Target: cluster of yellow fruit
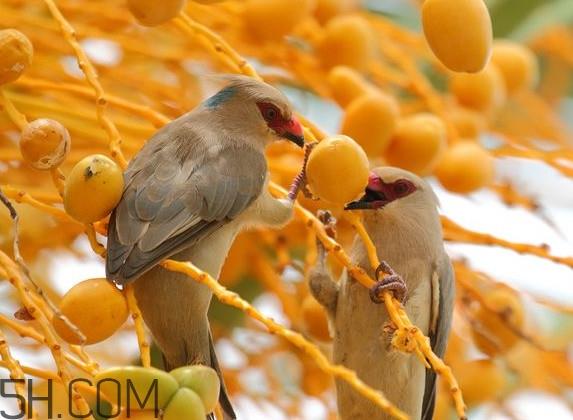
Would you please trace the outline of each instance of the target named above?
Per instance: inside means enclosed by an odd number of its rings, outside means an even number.
[[[45,170],[56,168],[63,162],[70,149],[70,137],[66,128],[56,121],[49,119],[39,119],[25,125],[21,133],[20,148],[22,155],[27,162],[36,169]],[[27,69],[31,65],[33,57],[33,46],[29,39],[22,33],[14,29],[5,29],[0,31],[0,85],[8,84],[17,80]]]
[[[100,372],[94,378],[98,388],[105,397],[107,401],[118,406],[131,407],[130,412],[126,413],[128,419],[147,420],[156,419],[155,410],[161,410],[163,420],[204,420],[207,414],[213,412],[218,402],[220,389],[220,380],[215,370],[203,365],[194,365],[177,368],[168,373],[158,369],[131,366],[110,368]],[[130,385],[129,401],[122,401],[118,393],[118,385],[120,390],[127,390]],[[155,394],[151,393],[152,397],[147,399],[144,406],[139,406],[150,391],[157,392],[157,399],[153,398]],[[132,410],[135,406],[138,410]]]
[[[469,109],[458,108],[458,120],[451,119],[453,123],[459,120],[459,126],[468,134],[474,135],[466,141],[448,142],[448,131],[442,119],[430,113],[419,113],[400,117],[398,102],[391,96],[383,93],[368,84],[358,72],[348,67],[335,67],[329,72],[328,80],[335,98],[345,111],[341,126],[341,132],[355,139],[371,158],[380,159],[390,165],[403,168],[423,176],[434,173],[445,188],[457,193],[469,193],[492,183],[494,172],[494,163],[490,154],[476,142],[482,128],[480,121],[481,115]]]
[[[28,123],[23,127],[19,144],[23,159],[33,167],[40,170],[48,170],[56,168],[62,164],[70,149],[70,136],[66,128],[57,121],[51,119],[43,118]],[[29,39],[22,33],[14,29],[5,29],[0,31],[0,85],[16,81],[27,69],[31,65],[33,57],[33,46]]]
[[[78,162],[67,178],[64,189],[64,205],[67,212],[77,220],[86,223],[91,223],[106,217],[118,203],[123,189],[123,177],[122,172],[115,162],[103,155],[91,155]],[[56,170],[65,160],[70,150],[71,144],[69,131],[58,121],[47,118],[41,118],[25,124],[21,132],[19,147],[24,161],[37,170]],[[0,30],[0,85],[17,80],[32,62],[33,52],[32,44],[25,35],[14,29]]]

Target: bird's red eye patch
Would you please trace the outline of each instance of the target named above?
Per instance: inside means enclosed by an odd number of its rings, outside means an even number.
[[[268,125],[275,125],[281,121],[282,121],[282,116],[280,110],[274,105],[270,103],[264,102],[258,102],[257,105],[260,111],[262,116]]]

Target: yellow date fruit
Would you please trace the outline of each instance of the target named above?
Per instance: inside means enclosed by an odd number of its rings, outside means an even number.
[[[338,16],[329,21],[325,27],[323,36],[316,48],[316,55],[324,67],[329,68],[339,65],[344,65],[362,71],[366,69],[370,61],[373,59],[375,51],[374,44],[374,38],[368,22],[363,18],[359,16],[350,15],[348,16]]]
[[[208,366],[200,365],[193,365],[178,368],[171,371],[170,373],[178,382],[181,387],[189,388],[199,396],[207,413],[213,412],[218,402],[220,389],[220,380],[216,371]]]
[[[460,138],[467,139],[477,139],[486,127],[486,120],[482,114],[472,109],[461,107],[457,107],[449,111],[450,122],[454,125]]]
[[[343,205],[361,196],[368,182],[369,172],[369,163],[366,153],[356,142],[347,136],[337,135],[323,140],[313,149],[309,157],[306,169],[308,183],[313,193],[325,201],[338,205]]]
[[[478,144],[471,141],[462,141],[452,145],[445,153],[435,169],[435,174],[437,178],[444,187],[450,191],[463,194],[472,192],[491,184],[493,181],[495,172],[494,159],[485,149]]]
[[[467,107],[480,111],[486,111],[497,108],[504,103],[507,95],[504,82],[500,72],[495,65],[489,64],[483,71],[473,74],[456,74],[452,76],[450,83],[450,90],[460,104]]]
[[[310,15],[312,7],[312,0],[247,0],[245,4],[244,18],[248,31],[260,39],[266,39],[277,40],[289,34],[294,28],[299,23],[308,15]]]
[[[26,125],[22,131],[19,144],[21,153],[25,161],[35,168],[42,170],[48,170],[58,167],[65,159],[70,150],[70,136],[68,130],[59,122],[51,119],[44,118],[33,121]]]
[[[502,286],[498,286],[486,294],[484,300],[485,305],[479,307],[474,315],[479,326],[474,333],[472,329],[472,334],[474,342],[479,349],[488,355],[502,354],[514,347],[520,339],[519,335],[513,331],[522,329],[525,319],[523,304],[519,297],[511,290]]]
[[[122,366],[120,367],[113,367],[99,372],[94,378],[94,382],[98,384],[99,389],[109,402],[117,404],[118,392],[121,401],[121,405],[126,407],[127,403],[126,398],[129,397],[130,408],[140,410],[155,410],[155,392],[157,392],[157,407],[161,409],[166,407],[179,388],[179,385],[173,377],[166,372],[152,367],[147,368],[138,366]],[[150,395],[142,408],[137,399],[143,403],[148,393]]]
[[[483,0],[425,0],[422,6],[422,20],[424,35],[430,47],[438,59],[448,68],[452,71],[474,73],[483,69],[487,63],[491,54],[492,38],[492,25],[488,10]]]
[[[115,333],[127,319],[129,313],[126,301],[121,291],[105,278],[96,278],[83,281],[72,287],[63,297],[58,307],[64,316],[86,336],[86,344],[93,344],[104,340]],[[81,344],[81,338],[69,328],[63,320],[54,315],[52,322],[54,328],[59,336],[67,342],[73,344]]]
[[[369,156],[380,156],[388,146],[396,128],[399,115],[399,106],[396,100],[391,96],[380,93],[369,93],[361,96],[350,103],[343,118],[341,132],[358,142]]]
[[[127,0],[127,7],[140,24],[147,26],[155,26],[169,21],[177,16],[182,10],[187,0],[164,0],[160,1],[148,0]]]
[[[327,76],[327,80],[330,87],[334,100],[343,108],[355,99],[366,93],[372,89],[364,79],[360,73],[350,67],[344,66],[336,66],[330,70]]]
[[[385,157],[390,165],[400,167],[420,175],[427,175],[433,170],[446,148],[446,129],[442,120],[432,114],[423,113],[405,117],[399,121],[391,142],[385,154]]]
[[[455,369],[455,375],[458,380],[461,389],[463,389],[464,400],[469,407],[475,406],[483,402],[492,400],[497,398],[505,391],[508,384],[508,380],[502,369],[495,364],[492,360],[485,359],[473,360],[460,365],[458,369]]]
[[[539,71],[536,57],[532,51],[525,46],[515,42],[503,40],[499,40],[494,42],[492,57],[492,62],[499,70],[504,81],[507,92],[511,94],[523,89],[531,88],[537,80]]]
[[[97,154],[86,157],[76,164],[66,179],[64,189],[64,207],[67,213],[79,221],[85,223],[90,223],[100,220],[108,215],[118,203],[122,195],[124,184],[122,170],[115,162],[106,156]]]
[[[0,85],[12,82],[20,77],[32,63],[33,53],[33,46],[29,39],[22,33],[14,29],[5,29],[0,31]]]
[[[163,420],[204,420],[206,417],[206,411],[200,398],[194,391],[188,388],[180,388],[173,397],[167,406],[163,415]]]

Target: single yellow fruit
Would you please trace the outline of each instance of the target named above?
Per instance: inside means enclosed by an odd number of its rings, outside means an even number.
[[[0,31],[0,85],[12,82],[19,78],[26,70],[31,65],[33,56],[33,46],[29,39],[22,33],[14,29],[5,29]]]
[[[431,114],[422,113],[406,117],[400,120],[390,144],[386,151],[385,156],[390,165],[400,167],[420,175],[426,175],[431,172],[441,157],[446,148],[446,129],[444,124],[441,119]]]
[[[477,139],[486,127],[486,122],[484,116],[480,113],[472,109],[461,107],[456,107],[448,112],[450,120],[455,127],[460,138],[469,139]]]
[[[490,355],[501,354],[505,353],[516,345],[520,338],[513,330],[521,330],[523,326],[525,318],[523,304],[517,295],[510,290],[504,287],[498,287],[486,294],[484,302],[487,306],[482,306],[475,312],[474,316],[479,325],[476,331],[471,330],[474,342],[479,349],[485,353]],[[490,307],[495,313],[489,310]]]
[[[169,372],[178,382],[181,387],[189,388],[193,391],[200,397],[206,412],[209,413],[213,412],[218,402],[220,389],[220,380],[216,371],[208,366],[198,365],[180,367]]]
[[[64,191],[64,205],[66,212],[79,221],[86,223],[90,223],[100,220],[108,215],[118,203],[122,195],[124,184],[122,170],[115,162],[106,156],[97,154],[86,157],[76,164],[66,179]]]
[[[325,309],[320,304],[312,295],[308,295],[303,301],[302,306],[302,314],[306,329],[314,338],[323,341],[330,341],[331,337],[329,331],[327,315]]]
[[[87,337],[85,344],[93,344],[104,340],[114,334],[126,320],[129,312],[126,301],[121,291],[106,279],[102,278],[84,280],[72,287],[63,297],[59,305],[60,312]],[[80,344],[81,340],[66,324],[62,319],[54,316],[52,320],[53,326],[59,336],[67,342],[73,344]]]
[[[361,96],[353,101],[347,108],[342,123],[341,132],[357,141],[369,156],[375,157],[380,155],[388,146],[396,128],[399,115],[399,105],[393,97],[380,93],[369,93]]]
[[[120,402],[123,407],[127,406],[126,398],[129,398],[129,404],[131,409],[138,410],[155,410],[155,395],[157,395],[157,408],[162,409],[168,404],[180,386],[175,379],[166,372],[152,367],[147,368],[138,366],[123,366],[110,368],[97,373],[94,378],[94,383],[98,385],[98,391],[102,393],[110,403],[118,403],[118,395],[120,398]],[[149,393],[149,397],[142,408],[137,399],[143,403]]]
[[[244,12],[244,19],[248,30],[254,35],[262,40],[266,39],[277,40],[292,32],[295,26],[311,13],[312,7],[312,0],[246,0]]]
[[[22,131],[19,144],[21,153],[24,159],[32,166],[37,169],[43,170],[47,170],[58,167],[65,159],[70,149],[70,136],[68,130],[59,122],[51,119],[44,118],[31,121]]]
[[[494,159],[485,149],[478,144],[470,141],[462,141],[451,146],[445,153],[435,169],[435,174],[437,178],[444,187],[450,191],[463,194],[472,192],[491,184],[494,178],[495,170]]]
[[[323,140],[313,149],[309,157],[306,169],[308,183],[312,191],[322,199],[337,205],[343,205],[361,196],[368,182],[369,172],[369,162],[365,152],[355,141],[345,135],[337,135]]]
[[[450,83],[450,89],[453,94],[461,105],[480,111],[485,111],[496,108],[503,104],[506,98],[506,93],[505,86],[501,74],[495,65],[489,64],[483,71],[473,74],[456,74],[452,76]]]
[[[344,66],[336,66],[330,70],[327,76],[327,80],[331,90],[334,99],[341,107],[345,107],[355,99],[372,89],[360,74],[352,68]]]
[[[525,46],[511,41],[499,40],[494,43],[492,57],[492,62],[499,70],[503,78],[508,94],[511,94],[523,89],[531,88],[537,80],[539,71],[536,57],[532,51]]]
[[[488,10],[483,0],[425,0],[422,6],[422,21],[425,37],[430,47],[438,59],[448,68],[453,71],[474,73],[483,69],[490,57],[492,42],[492,25]]]
[[[127,7],[140,24],[147,26],[155,26],[169,21],[177,16],[182,10],[187,0],[164,0],[160,1],[148,0],[127,0]]]
[[[486,359],[480,360],[473,360],[460,365],[454,372],[460,387],[463,391],[464,401],[470,408],[483,402],[493,400],[499,397],[506,389],[508,381],[502,369],[495,364],[492,360]]]
[[[324,67],[329,68],[339,65],[343,65],[351,67],[359,71],[365,70],[374,56],[375,50],[374,38],[368,23],[363,17],[350,15],[352,16],[338,16],[329,21],[325,27],[323,37],[317,46],[316,55]]]
[[[163,420],[204,420],[206,417],[206,411],[199,396],[195,392],[188,388],[180,388],[173,397],[165,409],[163,416]]]

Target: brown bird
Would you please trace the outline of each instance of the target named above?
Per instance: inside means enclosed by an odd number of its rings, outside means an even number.
[[[212,296],[210,289],[181,274],[168,271],[156,264],[169,257],[181,261],[189,261],[215,278],[219,276],[223,264],[236,235],[243,229],[255,225],[278,226],[286,224],[292,218],[294,196],[284,199],[274,199],[267,190],[268,172],[263,149],[276,139],[287,139],[302,147],[304,143],[302,127],[293,115],[291,105],[282,93],[270,85],[245,77],[233,77],[230,84],[191,112],[175,120],[158,131],[132,160],[126,172],[124,193],[110,220],[106,264],[107,277],[121,286],[133,282],[135,294],[144,319],[163,354],[166,370],[189,364],[206,364],[219,371],[207,317],[207,312]],[[228,418],[236,418],[221,378],[220,402]]]
[[[379,257],[385,261],[378,270],[372,270],[364,245],[359,237],[355,238],[351,254],[352,263],[358,265],[375,278],[382,271],[390,274],[369,291],[345,272],[338,282],[334,282],[325,265],[324,254],[310,276],[310,288],[313,295],[327,309],[333,336],[333,361],[353,369],[364,382],[376,389],[381,390],[388,399],[412,418],[428,420],[433,417],[436,388],[436,374],[431,370],[427,370],[415,355],[403,353],[393,349],[390,343],[391,336],[385,331],[389,318],[384,305],[380,305],[376,297],[381,290],[389,290],[402,300],[409,318],[423,333],[429,336],[433,351],[441,358],[445,351],[452,318],[454,286],[451,264],[443,245],[437,198],[429,185],[414,174],[397,168],[381,167],[373,170],[363,198],[347,205],[346,210],[362,210],[365,226],[376,247]],[[336,381],[339,417],[344,420],[369,420],[390,418],[377,406],[357,393],[344,381]]]

